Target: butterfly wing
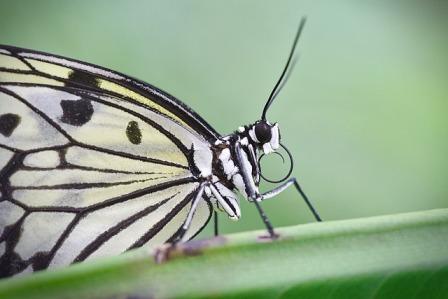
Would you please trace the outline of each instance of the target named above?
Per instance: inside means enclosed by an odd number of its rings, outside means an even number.
[[[210,142],[217,138],[217,133],[193,112],[174,98],[151,86],[117,73],[91,65],[60,57],[11,47],[0,47],[0,192],[0,262],[1,276],[68,264],[91,258],[117,254],[134,247],[159,245],[171,239],[181,226],[191,206],[191,200],[199,186],[194,168],[211,164]],[[188,234],[190,238],[204,227],[211,215],[211,205],[202,200]],[[191,161],[200,156],[202,161]]]

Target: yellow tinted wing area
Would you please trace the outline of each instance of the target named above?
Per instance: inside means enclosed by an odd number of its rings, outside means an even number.
[[[0,45],[0,184],[2,188],[0,196],[0,236],[5,229],[15,228],[0,243],[0,259],[14,257],[9,264],[2,265],[0,275],[11,275],[66,265],[88,259],[119,254],[129,249],[142,246],[154,247],[171,240],[183,224],[191,208],[191,202],[201,182],[191,171],[192,152],[195,165],[203,171],[210,172],[212,157],[209,143],[197,129],[196,123],[184,118],[186,109],[168,98],[164,104],[164,94],[125,76],[91,65],[47,54]],[[198,206],[186,237],[190,238],[203,228],[212,213],[210,203],[203,201]]]
[[[44,84],[58,86],[62,86],[64,82],[58,82],[57,79],[72,80],[71,76],[77,69],[65,66],[52,62],[29,58],[24,58],[21,60],[12,56],[4,54],[0,54],[0,65],[6,69],[29,71],[33,69],[41,73],[41,75],[29,74],[21,74],[3,71],[0,77],[0,82],[18,82]],[[138,93],[120,84],[111,81],[91,73],[92,78],[90,82],[96,82],[96,88],[104,92],[111,92],[116,95],[135,101],[172,119],[186,126],[188,125],[180,118],[160,105],[156,103],[148,97]],[[58,60],[58,62],[63,63],[63,60]],[[92,66],[91,71],[96,70]],[[74,83],[82,83],[75,80]],[[43,59],[44,55],[39,58]]]

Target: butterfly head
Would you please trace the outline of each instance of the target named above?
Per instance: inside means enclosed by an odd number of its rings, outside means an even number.
[[[260,120],[251,125],[249,131],[249,135],[252,140],[264,154],[268,154],[275,151],[279,148],[280,144],[280,137],[279,128],[277,123],[272,124],[265,120]]]
[[[280,142],[281,138],[278,122],[272,124],[268,121],[262,119],[249,126],[245,127],[248,130],[246,131],[242,128],[245,131],[239,131],[250,139],[249,143],[260,151],[262,154],[258,156],[258,160],[257,162],[259,171],[258,175],[265,180],[272,183],[280,183],[287,179],[292,172],[294,163],[291,153],[285,145]],[[266,155],[272,153],[279,155],[284,163],[285,160],[282,154],[278,151],[281,146],[285,152],[286,152],[289,158],[290,162],[290,167],[288,172],[286,176],[279,180],[273,180],[265,177],[261,171],[260,160]]]
[[[240,127],[239,131],[240,137],[248,133],[252,145],[262,152],[258,159],[259,176],[269,182],[274,183],[280,183],[286,180],[292,172],[294,163],[291,152],[280,142],[280,134],[278,124],[276,123],[271,124],[267,119],[267,113],[272,104],[289,77],[296,61],[292,61],[298,41],[305,24],[306,19],[303,17],[300,23],[289,55],[285,66],[279,78],[271,92],[263,108],[260,120],[247,127]],[[265,177],[261,171],[260,161],[264,155],[272,153],[278,154],[284,162],[283,156],[277,151],[281,146],[284,149],[288,155],[290,160],[290,168],[286,176],[279,180],[272,180]],[[248,132],[244,131],[248,128]]]

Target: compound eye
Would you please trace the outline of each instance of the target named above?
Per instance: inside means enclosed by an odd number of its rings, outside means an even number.
[[[261,144],[263,144],[269,142],[271,142],[270,141],[272,137],[271,126],[264,122],[261,122],[255,125],[255,133],[256,137]]]

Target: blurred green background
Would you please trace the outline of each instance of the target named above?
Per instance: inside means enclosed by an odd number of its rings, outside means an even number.
[[[268,114],[269,119],[280,123],[283,141],[293,152],[296,164],[294,172],[325,220],[333,220],[448,207],[448,32],[448,1],[169,1],[0,1],[0,43],[44,51],[78,59],[110,68],[141,79],[167,91],[193,108],[221,133],[228,133],[259,118],[264,103],[283,67],[300,18],[306,14],[308,21],[299,44],[299,60],[289,81]],[[308,222],[313,220],[299,196],[291,189],[263,205],[275,226],[282,226]],[[255,209],[248,202],[242,202],[242,219],[235,223],[222,216],[220,222],[223,233],[263,228]],[[279,177],[288,169],[274,156],[264,169],[269,177]],[[212,225],[202,235],[211,235]],[[264,183],[263,189],[272,187]]]

